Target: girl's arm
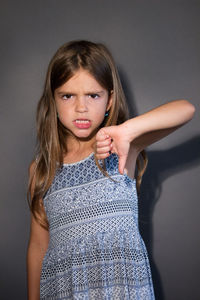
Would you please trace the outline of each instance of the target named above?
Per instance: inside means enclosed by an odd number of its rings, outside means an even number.
[[[47,249],[48,245],[48,231],[42,228],[40,224],[36,221],[34,217],[32,215],[31,225],[30,240],[29,240],[27,256],[27,267],[28,289],[28,300],[39,300],[40,298],[40,276],[42,264],[42,261]]]
[[[27,257],[27,268],[28,290],[28,300],[39,300],[40,298],[40,276],[43,258],[46,252],[48,245],[49,238],[49,234],[47,230],[46,230],[37,222],[33,216],[32,215],[31,220],[30,237],[28,246]],[[33,167],[32,165],[30,168],[30,174],[32,173]]]
[[[123,173],[131,143],[137,153],[140,153],[143,149],[166,136],[192,119],[195,111],[195,107],[191,103],[186,100],[174,100],[153,109],[141,115],[131,119],[118,126],[104,127],[98,132],[96,137],[97,143],[96,154],[98,159],[102,159],[109,156],[109,151],[117,153],[119,156],[119,169],[120,173]]]

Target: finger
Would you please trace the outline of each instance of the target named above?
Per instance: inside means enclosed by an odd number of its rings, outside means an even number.
[[[119,159],[119,166],[118,166],[120,174],[122,174],[123,176],[124,172],[124,168],[126,163],[127,157],[127,155],[122,155],[124,156],[120,156]]]
[[[101,154],[96,154],[96,157],[98,160],[107,158],[107,156],[108,158],[110,154],[108,151],[107,153]]]
[[[110,150],[111,152],[111,147],[109,146],[105,147],[97,147],[96,152],[97,154],[101,154],[108,153]]]
[[[97,132],[96,137],[97,142],[98,141],[102,141],[110,137],[109,136],[109,135],[106,134],[103,130],[104,129],[101,129]]]
[[[98,148],[109,146],[111,145],[111,140],[109,137],[108,139],[101,141],[97,141],[96,143],[96,147],[100,147]]]

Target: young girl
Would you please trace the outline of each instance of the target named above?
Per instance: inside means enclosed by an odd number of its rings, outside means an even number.
[[[122,300],[126,299],[153,300],[154,296],[150,267],[145,246],[138,229],[138,214],[137,193],[147,161],[144,148],[174,131],[193,117],[195,107],[186,100],[171,101],[144,114],[128,120],[125,99],[118,74],[111,55],[104,45],[85,41],[74,41],[64,45],[56,52],[49,65],[43,94],[39,102],[37,112],[38,148],[36,159],[30,164],[30,179],[29,190],[31,198],[30,204],[32,215],[30,237],[27,259],[29,300],[48,299]]]

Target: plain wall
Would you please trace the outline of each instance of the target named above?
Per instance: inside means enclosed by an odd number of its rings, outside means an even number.
[[[28,177],[28,166],[33,156],[35,147],[35,112],[37,103],[42,91],[46,71],[49,60],[60,45],[69,40],[84,39],[105,43],[110,49],[117,63],[128,100],[132,116],[142,113],[170,100],[186,98],[195,105],[196,111],[194,119],[169,136],[148,148],[149,165],[144,177],[140,199],[140,220],[141,232],[148,248],[157,299],[176,300],[200,300],[199,279],[200,255],[199,213],[200,209],[199,192],[200,137],[199,133],[200,55],[200,1],[188,0],[167,0],[163,1],[143,0],[120,1],[116,0],[86,0],[82,1],[72,0],[12,1],[0,1],[0,72],[0,157],[1,163],[0,238],[0,298],[6,300],[15,299],[26,300],[26,269],[25,262],[29,231],[29,211],[26,199],[26,192]]]

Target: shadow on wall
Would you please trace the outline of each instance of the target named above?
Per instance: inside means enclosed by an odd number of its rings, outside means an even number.
[[[143,179],[141,189],[141,194],[139,202],[140,222],[140,231],[145,243],[148,250],[150,262],[151,262],[152,275],[154,283],[154,287],[157,300],[163,300],[165,299],[163,291],[161,279],[157,268],[154,262],[152,249],[153,237],[152,218],[155,206],[161,194],[162,190],[162,184],[165,180],[167,178],[186,169],[186,168],[195,166],[200,163],[200,137],[195,137],[179,145],[163,151],[150,151],[147,153],[149,161],[148,166]]]
[[[148,159],[148,164],[147,169],[143,177],[139,199],[139,220],[140,232],[145,242],[151,266],[152,275],[154,284],[155,296],[157,300],[165,300],[162,282],[159,272],[154,261],[152,246],[153,244],[153,228],[152,219],[155,206],[160,197],[162,190],[162,184],[165,180],[167,178],[186,169],[200,164],[200,135],[187,141],[179,145],[166,150],[158,151],[147,151]],[[122,84],[128,102],[130,118],[138,115],[137,109],[135,105],[134,97],[129,87],[128,79],[121,69],[119,71]]]

